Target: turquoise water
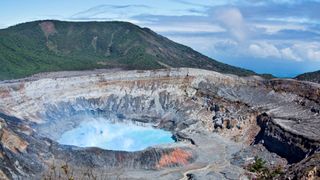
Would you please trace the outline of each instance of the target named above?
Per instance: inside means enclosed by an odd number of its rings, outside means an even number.
[[[111,123],[106,120],[100,119],[89,119],[91,120],[82,123],[77,127],[71,130],[64,133],[57,141],[61,144],[68,145],[72,145],[82,147],[98,147],[103,149],[114,150],[133,151],[137,151],[142,150],[150,146],[161,144],[165,144],[174,142],[175,141],[171,138],[172,134],[170,132],[150,127],[146,127],[140,126],[130,123],[131,124],[119,123]]]

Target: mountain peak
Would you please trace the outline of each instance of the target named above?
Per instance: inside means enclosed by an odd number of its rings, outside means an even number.
[[[102,68],[144,69],[156,69],[172,67],[186,67],[206,69],[224,73],[229,73],[243,76],[256,74],[254,72],[221,63],[201,54],[186,46],[174,42],[158,34],[147,28],[142,28],[131,23],[115,21],[105,22],[71,22],[52,20],[42,20],[19,24],[0,31],[0,79],[5,79],[20,78],[41,72],[67,70],[78,70]]]

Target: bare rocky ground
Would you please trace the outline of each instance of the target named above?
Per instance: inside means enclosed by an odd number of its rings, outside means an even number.
[[[25,79],[0,82],[0,179],[57,179],[61,178],[74,179],[249,179],[258,176],[260,172],[249,172],[248,168],[255,162],[254,158],[259,157],[266,161],[266,166],[271,168],[281,166],[285,172],[274,177],[278,179],[293,178],[299,179],[319,177],[320,111],[320,84],[281,79],[265,80],[258,77],[241,78],[236,76],[196,69],[181,68],[164,70],[146,71],[101,70],[97,71],[52,73],[36,75]],[[177,142],[172,144],[152,147],[142,151],[134,152],[113,151],[96,148],[83,148],[61,145],[55,142],[62,133],[77,126],[85,116],[102,116],[110,121],[133,122],[140,125],[149,124],[172,132]]]

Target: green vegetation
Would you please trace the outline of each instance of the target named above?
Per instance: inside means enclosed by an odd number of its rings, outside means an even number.
[[[146,28],[141,28],[130,23],[122,22],[73,22],[53,21],[36,21],[21,24],[0,30],[0,80],[26,77],[33,74],[41,72],[67,70],[86,70],[100,68],[146,69],[156,69],[168,67],[187,67],[207,69],[225,73],[229,73],[244,76],[256,74],[254,72],[218,62],[199,53],[190,48],[174,42],[166,38],[161,36]]]
[[[269,167],[269,169],[266,164],[266,163],[267,162],[262,159],[263,158],[255,157],[254,162],[247,167],[248,171],[255,173],[257,179],[266,180],[272,179],[282,174],[283,173],[283,169],[282,166]]]
[[[295,78],[296,79],[304,81],[308,81],[318,83],[320,83],[320,70],[318,71],[307,73],[305,73],[300,75]]]
[[[261,172],[265,170],[266,169],[265,164],[266,166],[266,161],[263,160],[263,159],[256,157],[255,156],[254,163],[250,166],[249,167],[249,171],[254,172]]]

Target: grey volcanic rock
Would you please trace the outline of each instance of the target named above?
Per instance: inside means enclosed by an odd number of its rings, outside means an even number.
[[[262,141],[268,150],[285,158],[291,163],[295,163],[313,154],[320,146],[320,115],[315,110],[320,108],[320,85],[292,80],[265,80],[258,77],[243,78],[232,75],[225,75],[210,71],[195,69],[182,68],[151,71],[111,71],[86,73],[61,77],[45,75],[47,77],[35,76],[30,79],[0,82],[0,116],[1,120],[0,137],[0,172],[9,178],[17,179],[22,177],[40,178],[47,177],[55,167],[71,168],[74,176],[80,176],[90,171],[91,176],[99,175],[103,179],[129,178],[134,179],[177,179],[181,178],[214,179],[238,179],[246,176],[245,170],[240,163],[232,163],[236,153],[242,156],[241,150],[253,147],[249,145]],[[119,121],[123,123],[135,123],[142,126],[149,125],[171,131],[174,135],[177,142],[173,144],[150,147],[142,151],[134,152],[113,151],[96,148],[84,148],[60,145],[55,141],[67,130],[77,127],[86,116],[93,117],[98,116],[110,121]],[[270,157],[267,150],[262,152],[266,157]]]

